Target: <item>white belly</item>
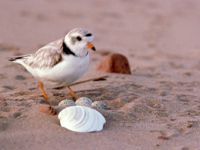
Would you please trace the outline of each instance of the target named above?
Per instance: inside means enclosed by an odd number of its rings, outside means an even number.
[[[83,57],[75,57],[71,55],[65,56],[63,56],[63,60],[54,66],[55,67],[39,69],[40,68],[34,68],[34,70],[30,70],[27,68],[29,72],[31,72],[33,76],[44,82],[44,84],[51,84],[54,86],[65,86],[71,84],[75,81],[79,79],[86,71],[88,67],[89,63],[89,53],[87,56]]]

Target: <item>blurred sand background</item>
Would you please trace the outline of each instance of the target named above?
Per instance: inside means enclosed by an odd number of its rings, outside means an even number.
[[[200,59],[200,0],[170,0],[166,1],[156,0],[98,0],[94,1],[44,0],[0,0],[0,97],[6,99],[7,107],[0,103],[0,150],[16,150],[82,149],[93,150],[97,149],[128,150],[198,150],[200,146]],[[108,75],[107,81],[93,81],[71,86],[78,96],[85,96],[90,98],[94,101],[101,100],[107,104],[108,110],[102,112],[107,121],[102,131],[94,133],[76,133],[60,127],[58,117],[37,112],[38,105],[47,103],[37,85],[37,81],[21,66],[8,61],[9,56],[21,54],[33,53],[42,46],[50,42],[65,36],[67,32],[76,27],[88,28],[94,35],[94,42],[97,52],[90,52],[90,65],[87,71],[80,80],[86,79],[102,75]],[[121,53],[129,59],[132,75],[112,74],[94,71],[97,65],[110,53]],[[57,90],[46,87],[46,91],[49,97],[49,102],[54,108],[63,99],[73,99],[68,89]]]

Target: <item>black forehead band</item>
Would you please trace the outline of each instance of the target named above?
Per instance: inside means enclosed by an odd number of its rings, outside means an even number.
[[[93,36],[91,35],[93,34],[89,33],[84,36],[88,37]]]

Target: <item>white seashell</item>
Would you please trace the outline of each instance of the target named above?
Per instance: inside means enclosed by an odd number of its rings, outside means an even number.
[[[74,101],[66,99],[64,100],[63,100],[57,105],[60,106],[76,106],[76,103],[75,105]]]
[[[103,109],[107,110],[107,106],[104,102],[100,101],[96,101],[92,103],[92,106],[96,107],[98,109]]]
[[[82,97],[78,99],[77,99],[75,103],[76,105],[83,106],[91,106],[92,102],[92,100],[86,97]]]
[[[60,122],[61,126],[73,131],[80,132],[86,132],[101,131],[103,128],[103,126],[106,121],[102,114],[95,110],[88,107],[82,106],[71,106],[64,109],[59,113],[58,117],[60,120]]]

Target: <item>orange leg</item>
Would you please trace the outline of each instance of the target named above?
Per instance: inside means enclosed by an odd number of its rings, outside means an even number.
[[[40,88],[46,100],[48,100],[48,98],[43,88],[43,82],[40,81],[38,84],[38,85]]]
[[[79,98],[77,97],[69,86],[66,87],[69,89],[75,100]]]

